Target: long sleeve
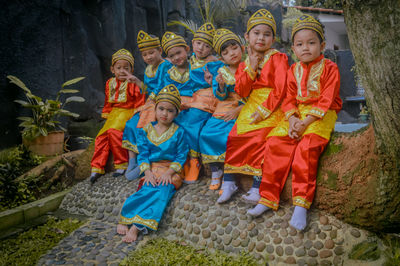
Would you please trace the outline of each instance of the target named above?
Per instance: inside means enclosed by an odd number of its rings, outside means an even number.
[[[257,109],[262,117],[265,119],[273,112],[278,108],[282,101],[285,97],[286,93],[286,88],[287,72],[289,67],[288,64],[288,59],[286,54],[281,53],[277,53],[270,57],[272,61],[273,80],[272,82],[273,86],[273,90],[269,95],[265,102],[262,103]],[[263,75],[263,72],[260,73]]]
[[[339,111],[341,107],[341,101],[339,97],[340,81],[340,76],[339,71],[337,65],[332,62],[328,61],[325,67],[325,73],[322,74],[321,81],[321,90],[320,95],[317,101],[313,103],[313,107],[310,111],[309,114],[317,117],[322,118],[329,109],[336,109],[335,104],[340,103]]]
[[[128,92],[131,97],[128,98],[128,100],[133,101],[132,105],[133,108],[137,108],[144,104],[145,102],[145,94],[143,94],[142,95],[141,90],[136,84],[130,83],[128,83]]]
[[[184,131],[181,127],[180,129],[177,133],[177,139],[176,154],[175,158],[172,163],[171,162],[170,168],[177,172],[181,171],[182,168],[185,162],[186,162],[187,156],[189,152],[189,147],[185,139],[185,133]]]
[[[109,101],[109,84],[111,80],[110,78],[106,83],[105,90],[105,100],[104,105],[102,111],[101,117],[103,118],[107,118],[109,113],[111,112],[112,108],[111,103]]]
[[[140,168],[141,172],[142,173],[149,169],[150,169],[150,148],[147,137],[147,132],[142,129],[138,129],[137,144],[138,149],[139,153],[137,156],[137,161]]]
[[[289,119],[289,117],[296,113],[299,114],[297,106],[297,102],[296,98],[297,94],[297,84],[292,71],[290,68],[287,72],[287,81],[286,85],[287,87],[286,96],[283,101],[281,107],[282,110],[285,114],[286,119]]]
[[[235,75],[236,84],[235,85],[235,92],[243,98],[248,97],[250,94],[252,90],[252,86],[256,78],[257,74],[251,67],[247,58],[244,62],[241,62]]]

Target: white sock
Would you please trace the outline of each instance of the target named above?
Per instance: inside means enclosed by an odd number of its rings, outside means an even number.
[[[257,204],[254,208],[247,211],[247,215],[248,214],[255,217],[258,216],[259,216],[266,211],[270,209],[270,208],[262,204]]]
[[[211,185],[215,185],[220,183],[221,182],[221,178],[223,174],[223,173],[222,169],[217,170],[219,171],[213,172],[212,171],[211,178],[212,178],[211,181]]]
[[[221,188],[223,192],[222,193],[220,197],[218,198],[217,203],[222,203],[228,201],[231,197],[238,189],[238,187],[236,186],[234,181],[224,181]]]
[[[302,230],[306,227],[307,223],[307,209],[303,207],[299,206],[295,206],[295,208],[293,212],[292,217],[289,223],[290,225],[296,229],[301,231]]]

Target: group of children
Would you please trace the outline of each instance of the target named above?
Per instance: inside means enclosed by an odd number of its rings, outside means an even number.
[[[276,36],[276,24],[271,12],[261,8],[248,19],[245,37],[247,44],[247,57],[242,61],[245,50],[238,36],[227,29],[215,29],[211,23],[204,24],[197,30],[192,41],[193,53],[189,58],[189,47],[183,37],[171,32],[166,32],[160,41],[158,37],[139,31],[137,39],[138,47],[147,66],[143,82],[133,75],[134,58],[127,50],[121,49],[113,55],[111,70],[115,77],[107,81],[105,103],[102,115],[107,121],[96,138],[90,180],[93,184],[103,173],[110,149],[113,154],[116,171],[113,176],[125,175],[130,181],[141,176],[138,191],[130,196],[123,205],[117,230],[125,242],[135,241],[139,231],[156,230],[166,206],[182,182],[193,183],[198,179],[201,164],[209,164],[212,173],[209,189],[221,191],[217,203],[227,202],[238,189],[235,180],[236,174],[253,175],[253,185],[242,199],[256,206],[247,211],[249,215],[258,216],[269,209],[277,210],[279,203],[279,197],[291,168],[294,211],[290,223],[295,229],[302,230],[306,227],[307,210],[312,202],[315,190],[318,159],[328,142],[342,103],[339,95],[340,79],[337,65],[322,55],[325,44],[323,26],[311,16],[304,15],[297,20],[292,30],[292,50],[299,60],[289,68],[287,55],[271,48]],[[162,50],[167,55],[167,59],[162,59]],[[213,50],[217,53],[218,58],[213,55]]]

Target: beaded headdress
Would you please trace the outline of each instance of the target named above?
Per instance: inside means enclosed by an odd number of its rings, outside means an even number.
[[[152,37],[147,33],[141,30],[138,32],[137,39],[137,44],[140,51],[143,51],[154,48],[159,48],[160,46],[160,39],[157,37]]]
[[[130,52],[128,50],[124,49],[120,49],[112,55],[112,66],[119,60],[125,60],[129,62],[133,69],[134,63],[134,58]]]
[[[179,46],[183,46],[187,47],[187,46],[186,42],[183,37],[175,33],[167,31],[167,32],[164,33],[161,43],[162,43],[162,47],[165,53],[168,54],[168,52],[171,48]]]
[[[276,36],[276,23],[274,18],[270,12],[268,10],[264,9],[260,9],[254,13],[249,19],[247,23],[247,33],[254,27],[258,25],[263,24],[270,26],[272,28],[274,36]]]
[[[292,31],[291,38],[293,42],[294,35],[300,30],[305,29],[309,29],[314,31],[320,36],[323,41],[325,40],[324,36],[324,32],[322,24],[313,17],[309,15],[303,15],[297,19],[293,26]]]
[[[221,28],[216,30],[214,35],[213,42],[213,47],[215,51],[219,54],[221,54],[221,49],[224,43],[230,40],[234,40],[238,42],[239,44],[241,43],[239,37],[231,31],[227,29],[223,28]]]
[[[181,102],[180,94],[179,91],[174,84],[170,84],[161,89],[156,98],[156,104],[163,101],[168,102],[172,104],[176,107],[178,111],[180,110]]]
[[[196,32],[194,35],[193,40],[199,40],[204,42],[210,45],[211,47],[213,44],[213,38],[215,30],[215,29],[212,23],[208,22],[204,24],[196,31]]]

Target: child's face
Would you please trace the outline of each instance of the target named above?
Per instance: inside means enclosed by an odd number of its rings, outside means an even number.
[[[156,119],[158,122],[158,123],[168,126],[173,122],[173,120],[177,115],[177,110],[175,106],[169,102],[162,101],[158,103],[156,107]]]
[[[241,46],[240,45],[235,43],[236,44],[230,45],[224,49],[221,53],[221,56],[224,62],[229,65],[236,65],[240,63],[241,62],[242,54],[243,51]]]
[[[212,47],[208,44],[202,41],[198,40],[194,40],[192,41],[193,51],[198,59],[204,59],[208,57],[211,53],[212,51]]]
[[[145,63],[149,65],[158,65],[162,59],[161,54],[161,48],[153,48],[141,52],[141,54]]]
[[[126,76],[125,72],[132,73],[133,71],[131,64],[126,60],[121,59],[121,60],[116,61],[114,65],[112,66],[111,67],[111,71],[115,76],[118,80],[124,81],[126,80]]]
[[[318,58],[325,47],[325,42],[321,43],[316,32],[312,30],[307,29],[303,29],[295,33],[292,48],[293,51],[299,60],[304,63],[309,63]]]
[[[263,24],[259,24],[251,29],[248,33],[245,34],[245,38],[249,45],[254,51],[262,53],[266,51],[270,48],[274,41],[275,40],[272,29],[270,26]]]
[[[174,47],[169,50],[167,55],[170,60],[171,60],[172,64],[176,65],[178,67],[182,67],[186,65],[187,63],[188,52],[189,48],[188,47],[178,46],[179,47]]]

